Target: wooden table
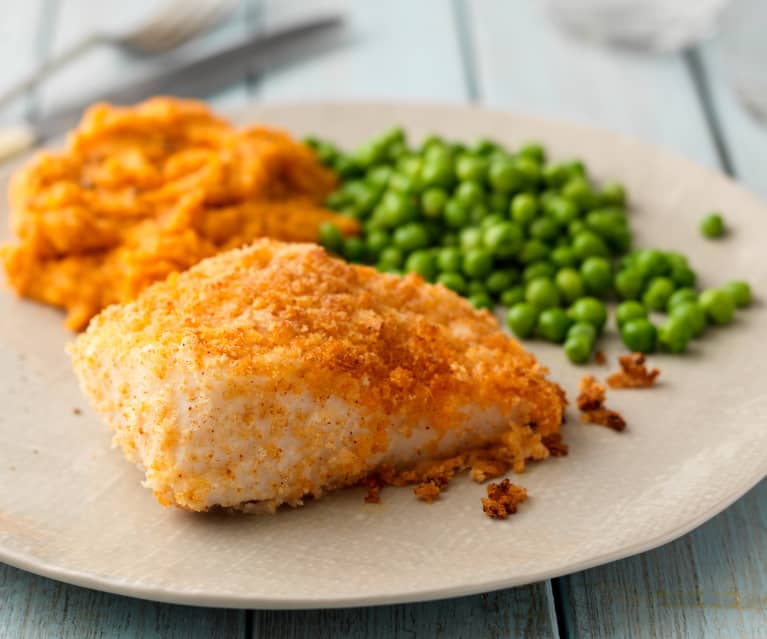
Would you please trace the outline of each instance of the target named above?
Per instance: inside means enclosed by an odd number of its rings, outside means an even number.
[[[756,192],[767,196],[767,133],[740,108],[726,84],[714,41],[682,54],[655,56],[603,49],[566,38],[552,26],[535,0],[358,0],[347,5],[351,38],[342,48],[259,77],[250,77],[211,100],[216,107],[230,107],[252,100],[377,98],[480,103],[491,107],[551,115],[593,123],[646,139],[730,174]],[[731,508],[687,536],[654,551],[594,569],[526,587],[442,602],[349,610],[284,612],[207,609],[159,604],[90,591],[41,578],[0,564],[0,637],[181,637],[324,638],[457,637],[767,637],[767,482],[761,483]],[[124,3],[89,0],[26,0],[3,12],[0,22],[1,86],[94,26],[119,22],[127,9],[136,14],[152,1]],[[137,62],[103,49],[69,69],[2,117],[12,119],[26,113],[43,112],[83,91],[151,68],[157,61]],[[246,30],[264,28],[334,2],[247,0],[233,22],[194,46],[214,47]]]

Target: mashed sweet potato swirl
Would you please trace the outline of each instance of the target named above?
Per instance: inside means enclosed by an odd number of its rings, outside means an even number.
[[[10,187],[11,227],[18,240],[1,248],[0,252],[11,286],[20,294],[67,310],[67,326],[79,330],[107,304],[132,300],[147,285],[224,250],[246,245],[256,238],[266,236],[288,241],[315,241],[319,224],[332,219],[347,235],[357,232],[357,223],[324,209],[320,203],[335,186],[335,176],[320,165],[312,151],[282,132],[260,127],[238,130],[199,102],[157,97],[134,107],[122,108],[100,103],[87,111],[63,152],[40,154],[14,176]]]

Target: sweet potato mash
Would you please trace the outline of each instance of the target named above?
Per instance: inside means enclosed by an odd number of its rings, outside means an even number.
[[[11,228],[19,240],[0,249],[10,284],[21,295],[67,309],[67,326],[81,330],[104,306],[133,299],[145,286],[221,251],[244,245],[258,237],[267,236],[287,241],[315,241],[319,224],[332,219],[348,235],[357,231],[356,223],[322,208],[321,201],[335,186],[335,176],[320,165],[312,151],[281,132],[261,127],[239,130],[214,115],[200,102],[156,97],[134,107],[122,108],[100,103],[87,111],[63,152],[42,153],[15,175],[10,186]]]

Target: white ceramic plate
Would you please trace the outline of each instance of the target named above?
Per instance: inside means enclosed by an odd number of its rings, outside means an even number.
[[[656,356],[651,361],[662,369],[661,384],[650,390],[609,392],[609,404],[623,412],[630,425],[624,434],[580,423],[573,412],[564,432],[571,449],[568,457],[531,465],[517,480],[528,488],[531,497],[517,515],[504,522],[488,520],[480,509],[484,489],[463,477],[433,506],[416,501],[409,489],[385,489],[381,505],[364,504],[362,489],[344,491],[297,510],[285,510],[272,517],[197,515],[160,507],[140,482],[140,472],[110,448],[110,435],[82,399],[63,348],[72,335],[62,328],[60,313],[2,292],[0,296],[0,375],[0,560],[40,574],[87,587],[162,601],[216,606],[286,608],[366,605],[447,597],[524,584],[622,558],[674,539],[709,519],[747,491],[767,473],[767,397],[765,379],[767,313],[762,303],[738,314],[735,326],[711,332],[684,357]],[[402,123],[415,139],[431,131],[470,141],[484,134],[511,144],[533,139],[543,140],[554,158],[583,157],[597,178],[615,177],[626,183],[633,198],[632,218],[640,243],[681,250],[690,255],[706,286],[735,277],[747,278],[763,296],[767,282],[767,208],[729,180],[681,158],[639,142],[583,126],[468,108],[400,105],[307,105],[255,107],[239,115],[242,122],[260,120],[303,134],[314,132],[349,146],[395,123]],[[588,371],[603,376],[609,368],[570,366],[559,347],[529,344],[573,397],[579,378]],[[714,207],[725,211],[734,232],[721,242],[705,241],[697,231],[700,215]],[[611,368],[621,348],[614,334],[605,341]]]

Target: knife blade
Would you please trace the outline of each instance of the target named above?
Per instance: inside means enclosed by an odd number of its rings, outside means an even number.
[[[316,55],[340,43],[338,36],[343,25],[341,14],[328,14],[243,39],[216,51],[193,59],[176,62],[168,68],[124,85],[88,96],[75,103],[59,107],[37,119],[0,131],[0,160],[62,133],[71,128],[78,122],[84,109],[94,102],[105,101],[117,104],[132,104],[157,94],[203,98],[240,81],[248,74],[260,74],[271,68],[283,65],[311,54]]]

